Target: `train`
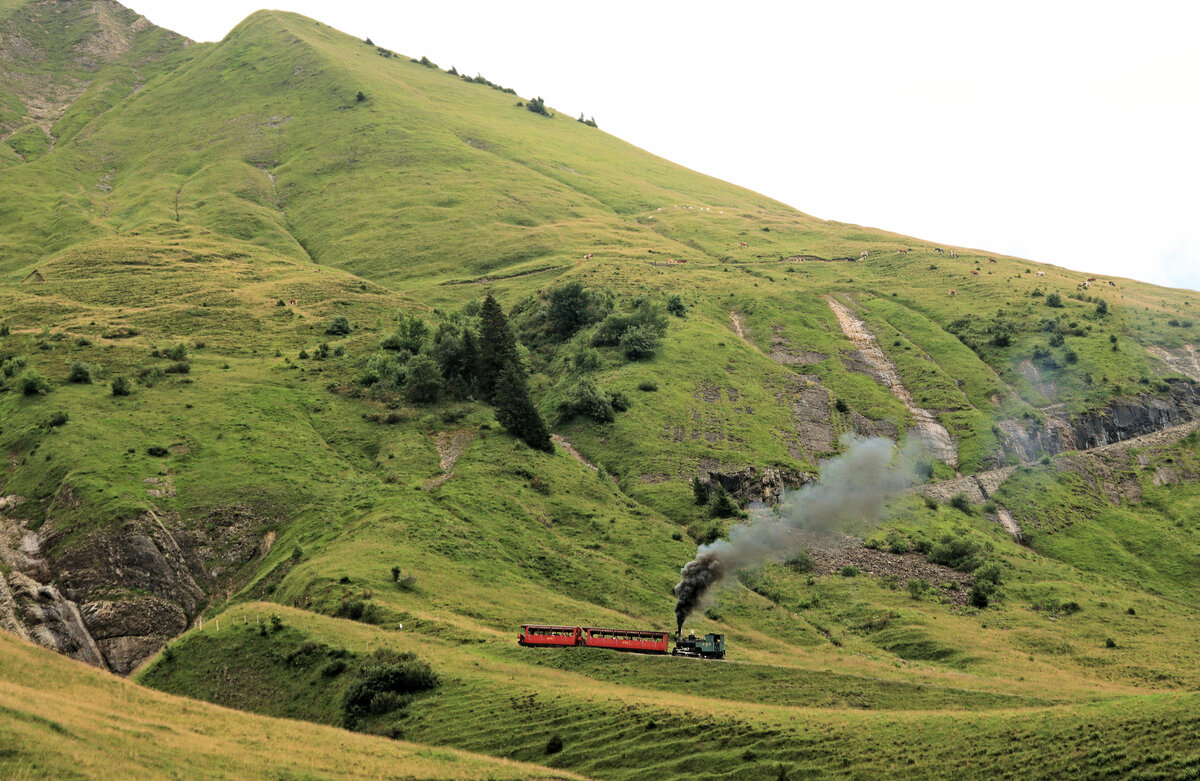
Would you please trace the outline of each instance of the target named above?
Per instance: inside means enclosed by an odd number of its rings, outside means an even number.
[[[725,655],[725,643],[723,634],[708,633],[701,639],[692,634],[687,637],[675,636],[675,648],[669,649],[670,636],[668,632],[653,630],[636,630],[587,627],[526,624],[522,625],[517,644],[525,647],[589,647],[613,650],[653,654],[664,654],[711,659],[723,659]]]

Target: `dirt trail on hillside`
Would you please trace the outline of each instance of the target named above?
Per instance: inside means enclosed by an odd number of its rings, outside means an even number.
[[[876,339],[863,322],[857,319],[849,309],[831,297],[826,295],[827,302],[835,314],[844,333],[855,345],[865,360],[874,368],[895,397],[903,403],[915,419],[914,431],[933,456],[953,467],[958,468],[957,450],[948,432],[929,411],[917,406],[913,398],[902,382],[895,366],[881,349]]]
[[[598,467],[581,454],[578,450],[576,450],[570,441],[560,435],[555,434],[550,436],[554,442],[570,455],[582,464],[593,471],[598,471]]]
[[[738,337],[749,344],[756,349],[759,349],[749,341],[745,335],[743,318],[739,313],[731,311],[729,314],[735,331]]]

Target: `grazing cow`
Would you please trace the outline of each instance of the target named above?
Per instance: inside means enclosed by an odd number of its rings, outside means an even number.
[[[948,295],[951,296],[956,296],[957,294],[957,290],[955,289],[950,289]]]
[[[1089,278],[1086,280],[1088,283],[1095,282],[1096,280],[1096,278],[1092,277],[1094,278]]]
[[[996,259],[992,258],[988,258],[990,264],[991,263],[997,263]]]
[[[1035,276],[1038,277],[1042,277],[1047,276],[1045,272],[1038,271],[1040,272],[1036,272]]]
[[[747,242],[743,241],[739,244],[740,248],[748,248],[749,246]]]
[[[1115,283],[1111,280],[1106,283],[1110,285],[1111,286],[1116,287]]]
[[[909,250],[905,249],[899,249],[897,250],[898,254],[907,254]]]
[[[970,274],[978,276],[980,272],[977,270],[971,270]]]
[[[588,253],[586,254],[585,254],[583,259],[586,260],[591,259],[594,257],[594,253]]]
[[[1085,290],[1086,289],[1090,288],[1091,282],[1084,282],[1082,286]]]
[[[297,300],[294,298],[290,300],[290,305],[295,305],[297,304]]]
[[[860,253],[860,258],[864,258],[868,257],[869,253],[867,250],[862,250]]]
[[[958,258],[959,257],[957,252],[952,250],[951,249],[950,253],[950,257],[954,258]]]

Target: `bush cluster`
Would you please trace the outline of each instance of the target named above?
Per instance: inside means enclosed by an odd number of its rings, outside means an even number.
[[[362,661],[355,673],[353,682],[346,689],[342,702],[342,713],[345,726],[353,729],[362,718],[389,712],[403,706],[416,694],[436,688],[442,681],[429,665],[410,652],[398,652],[387,649],[378,649]]]

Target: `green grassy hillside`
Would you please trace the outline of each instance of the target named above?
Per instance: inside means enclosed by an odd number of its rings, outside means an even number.
[[[59,778],[176,777],[227,779],[254,777],[353,778],[575,778],[568,773],[451,750],[365,736],[299,722],[265,718],[151,691],[20,642],[0,632],[0,658],[5,675],[0,680],[0,731],[5,749],[0,754],[0,773],[11,779]]]
[[[0,500],[0,621],[26,634],[55,605],[77,604],[88,638],[50,638],[64,653],[91,639],[110,667],[151,686],[269,715],[342,725],[345,699],[380,647],[417,654],[442,680],[422,695],[382,699],[352,727],[610,777],[701,775],[857,774],[908,767],[914,777],[994,770],[1000,775],[1194,774],[1197,565],[1197,439],[1184,427],[1200,407],[1195,293],[1073,271],[809,217],[762,196],[674,165],[571,118],[528,111],[527,98],[382,49],[291,13],[256,12],[218,43],[191,45],[112,3],[0,4],[0,23],[55,54],[38,65],[53,85],[81,83],[72,47],[102,21],[130,34],[48,128],[30,121],[24,92],[0,92],[7,143],[0,154]],[[526,621],[674,629],[672,585],[698,545],[726,535],[739,517],[695,496],[724,485],[740,504],[811,479],[851,432],[931,441],[921,492],[895,499],[883,526],[852,525],[846,537],[810,541],[730,582],[688,627],[728,635],[726,663],[517,649],[515,628]],[[534,450],[506,432],[467,363],[487,292],[508,312],[533,398],[559,440],[552,453]]]

